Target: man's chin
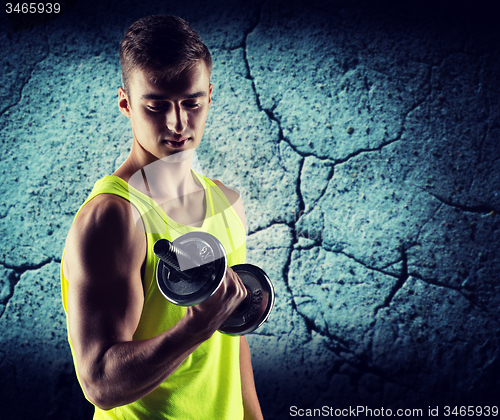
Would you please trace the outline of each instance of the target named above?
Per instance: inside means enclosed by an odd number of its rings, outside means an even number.
[[[189,148],[191,149],[176,150],[172,151],[172,153],[167,156],[164,157],[160,159],[166,163],[176,163],[185,161],[192,158],[195,149]]]

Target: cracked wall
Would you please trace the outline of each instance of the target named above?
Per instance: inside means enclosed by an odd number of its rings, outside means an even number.
[[[289,419],[289,407],[312,408],[364,405],[374,408],[413,408],[439,404],[496,404],[499,361],[500,182],[499,25],[484,3],[417,3],[382,0],[374,2],[265,0],[249,2],[202,1],[188,4],[81,2],[67,14],[42,25],[12,34],[6,16],[1,17],[2,37],[0,116],[2,158],[0,218],[0,367],[4,418],[88,418],[89,409],[74,378],[59,293],[58,268],[66,235],[74,215],[96,180],[116,169],[129,152],[131,130],[115,104],[120,80],[117,48],[125,27],[141,16],[157,13],[173,13],[189,19],[212,51],[214,97],[198,156],[203,172],[238,190],[244,199],[249,227],[248,260],[264,268],[276,287],[276,306],[267,324],[249,336],[259,394],[266,418]]]

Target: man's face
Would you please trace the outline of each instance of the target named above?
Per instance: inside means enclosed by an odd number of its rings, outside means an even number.
[[[134,139],[142,149],[150,155],[151,160],[160,159],[178,152],[196,148],[199,144],[203,135],[206,118],[211,101],[212,87],[209,80],[209,73],[204,62],[200,61],[189,71],[183,73],[175,83],[154,83],[148,80],[144,71],[136,70],[131,74],[128,93],[120,87],[119,94],[119,104],[121,112],[131,120]]]

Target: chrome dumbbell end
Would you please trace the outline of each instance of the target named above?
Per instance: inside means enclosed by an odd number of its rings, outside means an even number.
[[[274,304],[275,294],[273,286],[269,278],[264,271],[255,265],[247,264],[239,264],[231,267],[238,275],[247,289],[247,296],[237,309],[230,316],[218,330],[224,333],[231,335],[244,335],[253,332],[265,323],[269,317]]]

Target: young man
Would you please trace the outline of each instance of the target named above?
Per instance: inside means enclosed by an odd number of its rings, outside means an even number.
[[[134,23],[125,34],[120,47],[123,87],[119,89],[119,109],[132,122],[133,142],[130,155],[115,173],[97,182],[91,194],[78,212],[67,238],[61,271],[63,300],[68,322],[69,339],[80,383],[87,398],[96,406],[95,419],[258,419],[262,416],[255,389],[248,345],[245,338],[224,335],[216,331],[245,297],[246,291],[238,276],[229,268],[221,286],[213,296],[201,304],[185,308],[170,304],[159,292],[155,279],[156,258],[151,249],[158,238],[174,239],[184,233],[195,230],[207,231],[220,239],[226,249],[229,266],[244,262],[246,225],[242,203],[238,195],[221,184],[193,172],[191,166],[194,151],[201,140],[212,94],[210,53],[198,36],[182,19],[169,16],[151,16]]]

